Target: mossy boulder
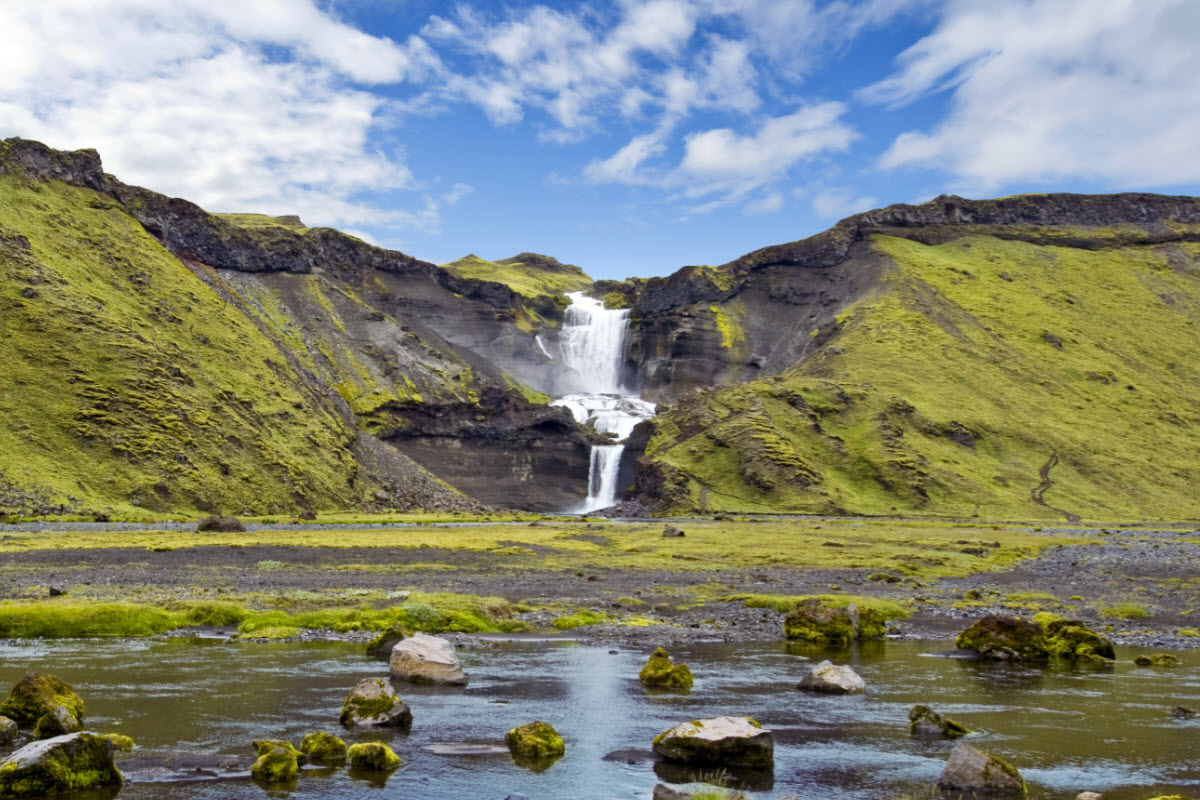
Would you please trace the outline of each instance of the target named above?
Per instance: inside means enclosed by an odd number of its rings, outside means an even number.
[[[276,784],[286,784],[295,781],[299,773],[298,751],[288,742],[270,741],[254,742],[258,757],[251,768],[251,776],[256,782],[269,785]]]
[[[252,742],[252,746],[259,757],[270,754],[277,750],[283,750],[291,754],[297,761],[298,765],[303,765],[307,763],[308,759],[306,754],[296,748],[290,741],[284,740],[256,740]]]
[[[1137,656],[1134,660],[1134,663],[1139,666],[1151,666],[1155,667],[1162,666],[1178,666],[1181,662],[1176,656],[1164,653],[1156,653],[1154,654],[1145,654]]]
[[[690,690],[693,685],[693,676],[689,667],[683,664],[675,664],[663,647],[657,647],[639,673],[639,679],[642,685],[648,688],[656,688],[680,690]]]
[[[773,767],[773,735],[756,721],[748,718],[723,716],[680,724],[658,735],[653,741],[653,750],[667,760],[681,763],[736,767],[767,768]]]
[[[1115,658],[1114,646],[1110,640],[1094,632],[1077,620],[1060,619],[1048,623],[1045,627],[1047,639],[1047,648],[1052,655],[1069,660],[1083,662],[1108,662]]]
[[[343,706],[340,718],[341,724],[348,727],[405,727],[411,724],[412,712],[400,698],[387,680],[380,678],[369,678],[362,680],[352,688]]]
[[[63,707],[77,720],[82,723],[84,716],[84,703],[72,687],[58,677],[48,673],[31,671],[20,679],[0,706],[0,714],[7,716],[23,726],[34,725],[45,715],[51,713],[58,707]]]
[[[1051,655],[1045,630],[1038,624],[1010,616],[990,615],[979,620],[958,635],[955,646],[960,649],[977,651],[984,660],[1043,662],[1048,661]]]
[[[908,715],[910,733],[924,737],[954,739],[970,733],[969,729],[957,722],[942,715],[925,705],[914,705]]]
[[[514,757],[529,759],[548,759],[560,757],[565,754],[565,742],[552,725],[546,722],[536,721],[508,730],[505,741]]]
[[[402,760],[391,748],[384,744],[376,742],[368,742],[366,743],[357,743],[349,747],[348,754],[350,766],[357,769],[379,771],[393,771],[403,764]]]
[[[18,734],[18,724],[13,720],[4,716],[0,716],[0,744],[6,744],[15,740]]]
[[[971,797],[1009,797],[1026,798],[1027,787],[1018,770],[1004,760],[976,749],[960,742],[954,748],[937,785],[940,790],[947,793],[956,792]]]
[[[345,741],[327,732],[315,732],[306,735],[302,740],[299,749],[303,753],[313,762],[322,763],[339,763],[345,761],[347,757],[347,745]]]
[[[118,786],[125,782],[115,764],[113,745],[106,737],[86,732],[81,732],[34,742],[18,750],[0,765],[0,797],[26,797],[48,795]]]
[[[847,645],[857,640],[883,638],[886,628],[884,616],[871,609],[862,608],[853,603],[842,606],[835,605],[818,598],[805,598],[785,617],[783,628],[785,638],[789,640],[824,644]]]
[[[82,723],[64,706],[57,706],[49,712],[38,719],[33,731],[33,738],[38,739],[47,739],[67,734],[76,733],[82,731]]]
[[[116,733],[109,733],[104,735],[112,744],[116,752],[132,752],[135,747],[135,741],[129,736]]]
[[[196,528],[196,532],[246,532],[244,525],[237,518],[229,516],[210,516],[199,521]]]
[[[389,660],[395,645],[412,635],[412,630],[399,625],[391,625],[381,632],[366,645],[366,654],[371,657]]]

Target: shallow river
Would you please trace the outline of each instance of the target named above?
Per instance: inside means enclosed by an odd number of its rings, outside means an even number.
[[[518,793],[530,799],[648,798],[655,781],[686,779],[636,752],[605,760],[616,751],[647,751],[653,736],[678,722],[720,714],[751,715],[775,732],[776,762],[773,775],[745,775],[756,797],[861,798],[927,797],[952,745],[911,738],[905,716],[913,703],[926,703],[981,732],[967,741],[1009,759],[1027,777],[1033,798],[1072,798],[1080,790],[1102,791],[1111,800],[1138,800],[1158,794],[1200,793],[1200,723],[1174,721],[1167,712],[1176,704],[1200,708],[1200,653],[1181,652],[1182,667],[1141,669],[1129,662],[1136,651],[1119,649],[1119,663],[1108,669],[1041,669],[977,664],[920,655],[946,642],[891,642],[868,646],[848,658],[869,685],[865,697],[816,697],[793,689],[806,669],[801,653],[817,659],[822,653],[776,645],[696,646],[671,653],[692,666],[697,684],[690,695],[647,694],[636,681],[645,653],[560,642],[491,642],[459,652],[472,681],[465,690],[397,685],[415,715],[410,733],[340,733],[336,722],[345,693],[359,678],[385,675],[386,664],[361,656],[361,647],[338,643],[237,644],[208,638],[140,641],[61,641],[24,646],[0,645],[0,685],[11,685],[29,668],[52,671],[75,685],[87,703],[88,729],[129,734],[138,742],[137,756],[177,754],[248,754],[251,739],[287,737],[297,742],[307,732],[324,728],[354,741],[378,738],[388,742],[407,763],[383,785],[340,770],[304,771],[293,797],[495,799]],[[515,765],[507,754],[447,755],[426,749],[440,743],[500,744],[505,730],[536,718],[551,722],[567,739],[567,756],[539,774]],[[171,783],[133,782],[120,792],[120,799],[267,797],[249,778]]]

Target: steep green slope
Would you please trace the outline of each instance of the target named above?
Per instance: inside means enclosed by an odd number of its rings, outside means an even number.
[[[551,257],[525,252],[515,257],[492,262],[471,254],[441,266],[460,278],[501,283],[524,296],[532,299],[544,296],[557,299],[567,292],[587,290],[593,282],[581,269],[573,265],[562,264]]]
[[[693,394],[665,415],[647,451],[655,461],[640,477],[643,493],[657,499],[662,509],[901,513],[1021,518],[1200,518],[1200,396],[1200,245],[1184,240],[1162,245],[1123,244],[1123,231],[1045,231],[1037,238],[1087,244],[1092,249],[1002,239],[977,233],[934,245],[883,235],[871,236],[871,247],[890,261],[877,288],[842,310],[831,329],[810,332],[823,346],[780,375]]]
[[[277,349],[254,325],[171,255],[113,200],[88,189],[9,174],[0,176],[0,354],[0,486],[10,513],[60,504],[68,508],[275,510],[348,506],[356,498],[353,435],[332,407],[304,388]]]

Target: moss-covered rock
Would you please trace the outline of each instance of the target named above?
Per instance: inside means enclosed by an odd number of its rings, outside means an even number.
[[[340,738],[326,732],[315,732],[306,735],[302,740],[299,748],[311,761],[321,763],[339,763],[346,760],[348,748],[346,742]]]
[[[38,719],[33,731],[33,738],[38,739],[46,739],[82,731],[82,723],[64,706],[57,706],[49,712]]]
[[[135,747],[135,742],[131,737],[117,733],[109,733],[104,735],[112,744],[115,751],[122,752],[132,752]]]
[[[911,734],[922,736],[936,738],[954,739],[970,733],[969,729],[957,722],[942,715],[925,705],[914,705],[910,711],[908,717],[910,721],[909,728]]]
[[[357,743],[349,747],[348,754],[350,766],[357,769],[380,771],[390,771],[396,769],[404,763],[391,748],[384,744],[376,742],[368,742],[366,743]]]
[[[1002,759],[978,750],[960,742],[954,748],[937,785],[944,792],[958,792],[971,797],[985,797],[1000,796],[1026,798],[1027,794],[1026,784],[1017,769]]]
[[[295,781],[299,773],[298,751],[288,742],[270,741],[263,741],[254,743],[259,756],[251,768],[251,777],[261,784],[285,784]]]
[[[1134,663],[1139,666],[1177,666],[1182,662],[1174,655],[1163,653],[1155,653],[1153,654],[1145,654],[1137,656],[1134,660]]]
[[[284,740],[256,740],[252,742],[252,746],[259,757],[270,754],[278,750],[286,751],[294,757],[299,765],[307,764],[308,759],[307,755],[293,745],[290,741]]]
[[[199,521],[196,528],[196,532],[246,532],[244,525],[237,518],[229,516],[210,516]]]
[[[77,721],[82,722],[84,718],[84,703],[71,686],[52,674],[31,671],[20,679],[0,706],[0,713],[12,719],[22,726],[36,724],[41,717],[54,711],[56,707],[64,707]]]
[[[974,650],[984,659],[1001,661],[1012,660],[1035,662],[1049,661],[1050,653],[1045,629],[1035,623],[1013,617],[998,615],[989,615],[971,625],[956,638],[956,648]]]
[[[687,665],[674,663],[664,648],[657,647],[639,673],[639,679],[642,685],[648,688],[658,688],[680,690],[690,690],[693,685],[693,674]]]
[[[885,633],[885,618],[873,609],[862,608],[853,603],[841,606],[826,602],[820,598],[813,597],[802,600],[785,618],[783,626],[784,636],[789,640],[824,644],[847,645],[855,640],[882,638]]]
[[[1089,629],[1079,621],[1061,619],[1052,621],[1045,626],[1047,638],[1047,648],[1052,655],[1069,660],[1084,662],[1106,662],[1115,659],[1115,651],[1111,641]]]
[[[4,716],[0,716],[0,744],[6,744],[15,740],[18,734],[18,724],[13,720]]]
[[[718,717],[680,724],[658,735],[653,741],[653,750],[668,760],[689,764],[704,764],[718,766],[764,768],[773,766],[773,736],[756,721],[745,717]]]
[[[504,739],[515,757],[531,759],[545,759],[561,757],[565,752],[565,742],[550,723],[535,721],[509,730]]]
[[[82,732],[34,742],[18,750],[0,765],[0,797],[25,797],[58,794],[88,789],[95,789],[123,785],[124,779],[114,762],[114,752],[112,744],[105,736]]]
[[[350,727],[404,727],[410,725],[412,720],[411,710],[400,699],[388,681],[380,678],[362,680],[351,690],[343,706],[340,718],[341,724]]]
[[[396,625],[391,625],[381,632],[366,645],[366,655],[386,660],[390,658],[392,651],[396,644],[411,636],[413,632],[404,626]]]

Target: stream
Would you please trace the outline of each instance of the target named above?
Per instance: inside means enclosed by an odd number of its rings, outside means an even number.
[[[386,675],[386,663],[362,656],[361,646],[341,642],[239,643],[216,638],[170,638],[147,640],[63,640],[0,644],[0,686],[12,685],[28,668],[51,671],[74,685],[87,703],[87,729],[131,735],[138,744],[134,757],[226,754],[248,756],[254,738],[288,738],[297,743],[308,731],[327,730],[353,741],[386,740],[407,763],[385,782],[352,775],[346,770],[303,770],[295,792],[263,791],[246,777],[165,782],[126,766],[130,781],[119,798],[213,798],[270,796],[484,799],[521,795],[529,799],[648,799],[656,781],[687,781],[688,775],[652,760],[648,749],[653,736],[679,722],[724,714],[753,716],[776,735],[774,774],[740,774],[755,797],[846,798],[928,798],[952,745],[909,736],[906,715],[913,703],[925,703],[980,732],[965,741],[1008,759],[1024,773],[1033,799],[1072,798],[1082,789],[1103,792],[1109,800],[1143,800],[1151,795],[1200,792],[1200,722],[1174,720],[1168,713],[1175,705],[1200,706],[1200,652],[1177,652],[1181,667],[1140,669],[1130,662],[1142,649],[1118,648],[1118,663],[1106,668],[1028,667],[967,662],[921,655],[948,646],[945,641],[869,643],[852,653],[831,654],[781,643],[696,645],[671,651],[674,658],[690,665],[697,679],[691,695],[647,693],[636,680],[645,652],[583,645],[567,640],[482,638],[458,651],[471,680],[466,689],[396,685],[415,715],[411,732],[344,732],[336,723],[345,694],[358,679]],[[449,744],[501,745],[505,730],[537,718],[554,724],[568,743],[565,757],[541,773],[518,767],[504,751],[467,755],[434,752]],[[852,664],[867,681],[868,694],[857,697],[813,696],[793,689],[808,667],[825,654]]]

